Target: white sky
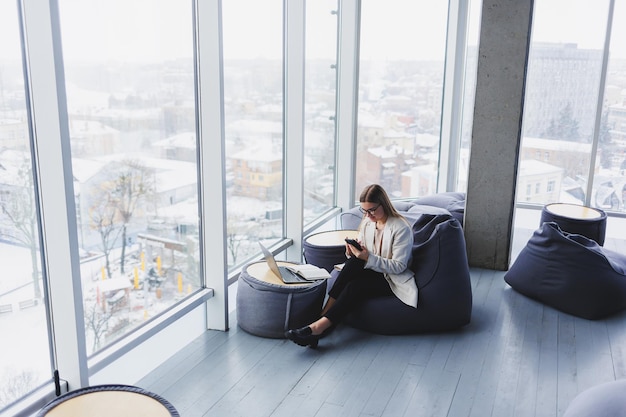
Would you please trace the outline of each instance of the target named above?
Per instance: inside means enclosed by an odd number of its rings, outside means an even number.
[[[578,48],[602,49],[604,45],[609,1],[605,0],[536,0],[534,4],[535,10],[535,15],[533,23],[533,41],[550,42],[569,42],[578,44]],[[626,1],[616,0],[612,30],[611,57],[626,58]]]
[[[105,59],[135,62],[143,62],[168,58],[191,57],[193,53],[192,44],[192,20],[191,1],[169,0],[105,0],[59,0],[63,48],[68,59],[80,59],[91,61]],[[113,20],[115,25],[109,24]]]
[[[63,35],[63,46],[67,56],[92,61],[103,57],[134,61],[158,59],[163,56],[172,57],[191,57],[191,0],[59,0]],[[441,58],[444,42],[447,0],[363,0],[362,9],[363,16],[362,57],[409,58]],[[282,0],[223,0],[224,53],[226,58],[251,57],[278,58],[282,52],[281,28],[282,24]],[[536,0],[533,27],[533,40],[537,41],[577,43],[581,48],[599,48],[603,46],[608,0]],[[327,57],[333,53],[336,16],[329,16],[329,11],[335,8],[336,0],[308,0],[307,5],[308,18],[307,57]],[[16,1],[0,1],[0,59],[19,56]],[[626,0],[616,0],[612,56],[626,59],[626,4]],[[479,1],[473,0],[472,5],[473,11],[479,11]],[[117,20],[114,26],[106,24],[113,19]]]

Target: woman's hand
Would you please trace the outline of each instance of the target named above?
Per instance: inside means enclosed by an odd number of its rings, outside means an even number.
[[[362,260],[367,261],[369,254],[368,250],[362,242],[359,242],[360,246],[361,244],[362,249],[360,250],[353,246],[348,243],[346,243],[346,257],[351,257],[353,256],[357,258]]]

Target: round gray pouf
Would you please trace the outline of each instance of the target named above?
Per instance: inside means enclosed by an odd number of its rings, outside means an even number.
[[[358,230],[335,230],[316,233],[305,238],[303,242],[303,251],[304,257],[307,263],[323,268],[330,273],[334,270],[334,265],[346,262],[345,250],[345,237],[356,239],[358,236]]]
[[[593,240],[602,246],[605,240],[607,217],[606,213],[600,209],[587,207],[580,205],[564,203],[552,203],[543,207],[541,213],[540,226],[547,222],[555,222],[563,230],[569,233],[579,234]]]
[[[322,306],[326,293],[326,281],[322,280],[301,284],[284,284],[269,271],[266,261],[248,264],[242,271],[238,281],[236,304],[237,320],[239,327],[249,333],[259,336],[271,338],[283,338],[286,330],[302,327],[311,323],[319,318]]]
[[[588,389],[577,395],[565,411],[563,417],[626,417],[626,379],[623,379],[598,385]]]

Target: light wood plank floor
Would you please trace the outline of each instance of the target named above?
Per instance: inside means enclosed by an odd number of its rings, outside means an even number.
[[[299,347],[290,341],[260,338],[246,333],[234,324],[229,332],[208,331],[141,381],[139,385],[168,399],[184,417],[205,416],[317,416],[398,416],[499,417],[522,416],[560,417],[576,394],[594,385],[626,377],[626,313],[599,321],[589,321],[558,312],[516,293],[502,280],[505,272],[471,269],[474,307],[471,324],[460,330],[452,333],[403,336],[379,336],[341,326],[315,349]]]

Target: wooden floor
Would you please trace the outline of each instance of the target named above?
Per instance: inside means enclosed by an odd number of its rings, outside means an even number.
[[[285,340],[265,339],[248,334],[234,324],[229,332],[208,331],[137,384],[168,399],[183,417],[204,416],[333,416],[425,416],[488,417],[533,416],[560,417],[576,394],[594,385],[626,377],[626,313],[599,321],[589,321],[558,312],[514,292],[503,280],[504,272],[475,269],[471,272],[474,305],[471,324],[453,333],[403,336],[379,336],[341,326],[315,349],[303,348]]]

